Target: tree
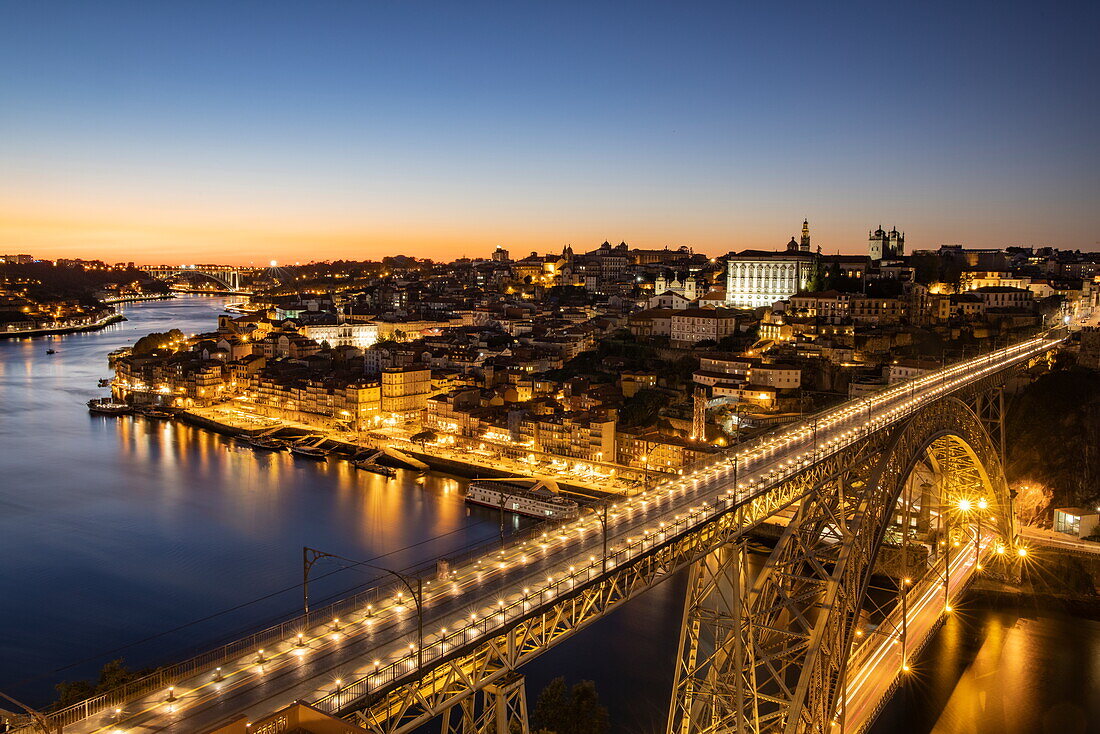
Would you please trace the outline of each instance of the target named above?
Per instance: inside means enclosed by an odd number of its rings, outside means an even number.
[[[428,429],[419,432],[411,436],[410,440],[415,443],[419,443],[423,449],[427,442],[435,442],[438,438],[438,436],[434,430]]]
[[[625,400],[619,415],[621,424],[625,427],[647,427],[656,423],[660,410],[669,404],[671,398],[665,393],[658,390],[646,388],[638,391],[635,395]]]
[[[607,709],[600,704],[598,695],[594,682],[586,680],[576,683],[572,688],[567,690],[564,678],[558,677],[551,681],[538,696],[531,720],[533,730],[558,734],[607,734],[610,730],[610,722]]]
[[[569,712],[569,707],[567,690],[564,677],[556,677],[538,695],[531,718],[532,727],[536,729],[548,729],[554,731],[558,734],[564,734],[563,726],[567,723]]]
[[[571,728],[566,730],[563,734],[606,734],[610,729],[608,709],[600,704],[594,681],[584,680],[574,685],[572,689],[569,709]]]
[[[637,342],[637,338],[629,329],[623,328],[617,328],[612,333],[610,337],[611,339],[622,342]]]
[[[1025,525],[1032,525],[1038,522],[1045,514],[1053,498],[1053,490],[1036,482],[1029,482],[1016,488],[1016,494],[1013,504],[1014,510],[1019,522]]]
[[[58,696],[55,706],[59,708],[64,707],[83,700],[92,696],[95,692],[95,688],[89,681],[83,680],[76,681],[62,681],[54,686]]]
[[[496,349],[509,346],[515,341],[513,337],[505,333],[501,332],[502,333],[490,334],[486,339],[487,348]]]
[[[179,329],[172,329],[167,332],[154,332],[140,338],[135,344],[132,350],[132,354],[140,356],[149,354],[158,350],[166,349],[170,347],[172,342],[178,342],[184,340],[184,335]]]
[[[1093,506],[1100,499],[1095,480],[1100,474],[1100,391],[1100,372],[1077,367],[1069,369],[1058,369],[1043,375],[1014,396],[1009,404],[1005,423],[1007,460],[1006,471],[1012,486],[1039,485],[1051,489],[1055,506]]]
[[[55,686],[58,696],[54,706],[59,708],[81,701],[94,695],[109,691],[150,673],[150,669],[134,671],[126,667],[121,659],[116,659],[106,663],[99,672],[98,680],[94,683],[88,680],[68,681],[63,681]]]
[[[818,292],[826,289],[827,281],[827,277],[826,270],[823,266],[820,257],[814,260],[808,280],[807,285],[807,290],[811,292]]]
[[[915,268],[915,274],[914,278],[917,283],[928,285],[935,282],[937,278],[939,269],[939,257],[934,254],[929,254],[925,255],[914,255],[910,257],[910,264]]]

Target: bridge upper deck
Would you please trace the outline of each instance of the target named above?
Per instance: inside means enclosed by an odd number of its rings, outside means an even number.
[[[64,722],[72,732],[97,732],[140,727],[147,731],[202,731],[235,715],[261,716],[296,700],[308,700],[336,714],[385,697],[387,693],[414,680],[428,679],[435,670],[535,615],[542,614],[666,546],[700,535],[723,516],[767,499],[785,481],[876,433],[894,426],[923,407],[1027,361],[1057,345],[1061,338],[1044,335],[971,359],[812,416],[735,447],[692,472],[573,521],[517,537],[498,549],[483,549],[452,562],[444,574],[432,567],[405,579],[420,579],[424,636],[419,635],[415,600],[405,583],[379,586],[312,617],[313,625],[299,619],[176,668],[164,670],[142,688],[92,700],[81,710],[75,707]]]

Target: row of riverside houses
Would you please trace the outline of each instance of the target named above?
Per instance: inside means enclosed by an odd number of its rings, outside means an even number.
[[[849,395],[858,395],[930,370],[947,358],[1041,328],[1072,311],[1098,307],[1100,261],[1090,255],[1029,248],[978,251],[952,246],[907,253],[904,233],[880,227],[868,233],[867,255],[823,255],[804,221],[801,234],[776,251],[746,250],[711,259],[685,247],[645,250],[606,243],[585,253],[533,254],[516,260],[502,247],[486,258],[439,263],[396,255],[377,263],[315,263],[287,270],[252,297],[253,313],[221,317],[214,331],[117,360],[115,387],[135,398],[191,407],[232,400],[261,414],[319,426],[404,431],[428,442],[551,460],[613,463],[676,472],[710,451]]]

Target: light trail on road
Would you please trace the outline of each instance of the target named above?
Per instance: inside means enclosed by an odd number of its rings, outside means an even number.
[[[378,588],[375,600],[336,624],[330,619],[299,629],[303,646],[296,635],[175,682],[171,690],[148,691],[121,705],[121,714],[108,707],[65,726],[73,733],[203,731],[241,713],[253,718],[272,712],[297,700],[343,705],[340,692],[350,687],[375,691],[422,673],[415,668],[420,651],[426,673],[451,649],[483,640],[586,583],[629,563],[672,538],[685,536],[720,515],[767,494],[772,488],[820,460],[876,432],[896,425],[915,411],[968,384],[1042,354],[1061,339],[1036,337],[841,405],[732,448],[706,466],[608,506],[606,534],[608,557],[603,557],[604,529],[598,518],[588,515],[457,564],[443,576],[424,577],[424,646],[419,652],[416,643],[416,615],[407,593],[391,585]]]

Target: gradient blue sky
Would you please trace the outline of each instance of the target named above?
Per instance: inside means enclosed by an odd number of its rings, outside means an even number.
[[[1100,235],[1098,4],[775,3],[357,2],[32,2],[0,1],[0,250],[145,262],[252,261],[378,257],[399,252],[439,258],[484,254],[500,243],[515,251],[592,247],[607,238],[646,247],[687,244],[712,254],[740,248],[782,246],[807,216],[825,251],[863,251],[870,227],[895,224],[907,232],[910,249],[957,241],[973,247],[1031,244],[1096,250]]]

